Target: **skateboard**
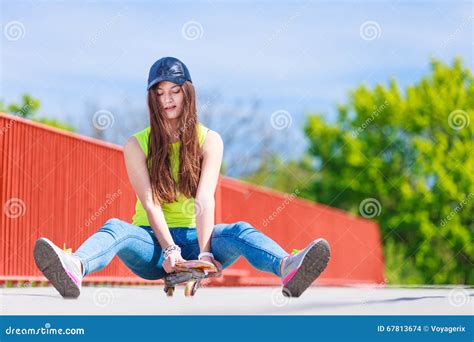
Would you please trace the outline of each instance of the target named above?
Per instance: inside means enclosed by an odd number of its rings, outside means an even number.
[[[201,260],[189,260],[175,264],[175,272],[169,273],[164,279],[165,283],[164,290],[168,297],[173,296],[175,286],[184,283],[186,284],[184,291],[186,297],[194,296],[201,283],[202,280],[208,277],[209,272],[217,272],[217,269],[215,265],[209,262]]]

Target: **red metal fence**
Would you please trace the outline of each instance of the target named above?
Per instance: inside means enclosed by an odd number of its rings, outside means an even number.
[[[75,134],[66,132],[14,116],[1,113],[0,118],[0,201],[2,208],[0,223],[0,281],[13,280],[39,280],[44,279],[35,265],[32,252],[35,240],[43,235],[62,247],[64,242],[75,251],[85,239],[96,231],[110,218],[114,217],[130,222],[133,214],[136,197],[127,176],[121,147]],[[270,236],[289,252],[294,248],[301,249],[316,237],[323,237],[330,242],[332,254],[330,265],[316,283],[325,284],[384,283],[384,266],[379,229],[376,223],[350,215],[342,211],[297,198],[293,195],[281,193],[222,176],[219,180],[216,196],[216,223],[246,221]],[[214,280],[214,284],[233,285],[280,284],[279,279],[273,275],[255,270],[245,259],[241,258],[224,272],[224,278]],[[137,277],[116,258],[105,269],[87,276],[84,281],[140,282],[151,283]]]

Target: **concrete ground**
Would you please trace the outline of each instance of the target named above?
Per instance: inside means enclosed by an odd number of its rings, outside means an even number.
[[[167,298],[161,286],[98,287],[86,286],[78,299],[63,299],[53,287],[9,288],[0,288],[0,314],[6,315],[185,315],[319,315],[474,315],[474,288],[450,287],[442,288],[423,287],[419,288],[354,286],[348,287],[311,287],[299,298],[288,298],[281,295],[281,289],[274,287],[204,287],[199,289],[195,297],[184,297],[184,287],[177,287],[174,297]]]

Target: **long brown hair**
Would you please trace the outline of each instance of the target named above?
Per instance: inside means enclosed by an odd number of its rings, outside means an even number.
[[[166,116],[157,94],[155,85],[148,92],[148,104],[150,116],[150,134],[148,144],[148,149],[147,162],[154,201],[169,203],[176,201],[178,191],[187,197],[195,197],[199,181],[201,171],[202,155],[202,150],[199,146],[197,128],[198,121],[197,114],[195,89],[191,82],[187,81],[180,87],[184,94],[182,115],[178,118],[179,122],[174,137],[181,141],[178,177],[178,185],[172,177],[170,157],[170,146],[172,138],[172,128]]]

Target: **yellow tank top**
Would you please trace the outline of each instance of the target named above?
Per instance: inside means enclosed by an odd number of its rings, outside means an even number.
[[[162,208],[166,222],[169,228],[180,227],[196,227],[195,215],[194,198],[192,197],[189,198],[178,192],[177,197],[177,202],[169,203],[163,203]],[[179,167],[180,141],[179,141],[170,145],[170,163],[172,170],[172,176],[177,181]],[[132,220],[132,224],[139,226],[150,226],[146,212],[137,195],[137,199],[135,209],[135,213]],[[148,139],[150,132],[150,126],[132,135],[138,140],[138,141],[141,148],[145,154],[145,157],[148,153]],[[200,123],[198,123],[198,133],[199,145],[202,146],[206,135],[209,129]]]

